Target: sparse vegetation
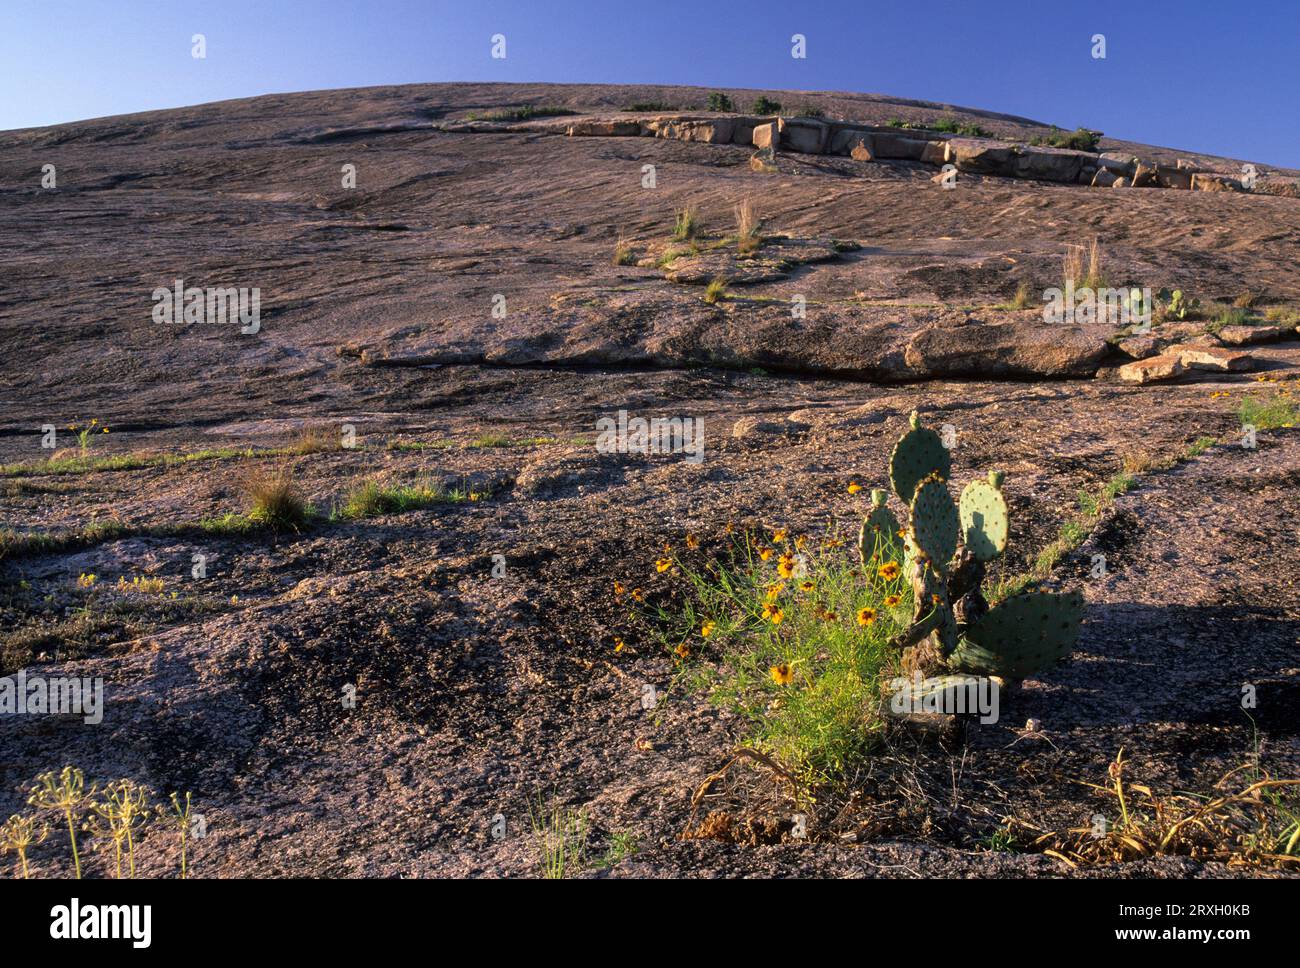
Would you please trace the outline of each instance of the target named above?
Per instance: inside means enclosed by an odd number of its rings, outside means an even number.
[[[619,266],[634,265],[636,260],[629,242],[621,233],[617,240],[612,260],[614,265]]]
[[[1027,282],[1022,281],[1018,286],[1015,294],[1010,303],[1006,304],[1005,308],[1017,311],[1031,308],[1033,304],[1033,295],[1032,290]]]
[[[342,437],[337,428],[321,426],[304,427],[300,432],[296,440],[285,449],[285,453],[301,456],[324,452],[338,451],[343,449]]]
[[[39,775],[27,798],[29,805],[41,810],[48,810],[60,815],[67,827],[76,877],[81,880],[82,868],[77,839],[77,831],[97,792],[97,788],[93,785],[87,790],[83,771],[69,766],[57,774],[51,771]]]
[[[763,116],[780,114],[782,107],[780,102],[768,98],[764,95],[760,95],[753,103],[752,108],[752,113]]]
[[[1103,132],[1081,127],[1077,128],[1072,132],[1064,132],[1052,125],[1049,134],[1037,136],[1030,140],[1031,145],[1061,148],[1089,152],[1098,152],[1099,139],[1103,136]]]
[[[296,483],[293,467],[287,464],[275,469],[255,467],[247,469],[240,484],[248,505],[247,519],[254,524],[265,526],[273,530],[299,530],[309,524],[312,514]]]
[[[990,138],[995,136],[975,123],[967,122],[962,122],[952,117],[944,117],[928,123],[928,127],[932,130],[968,137]]]
[[[613,867],[637,853],[639,848],[637,839],[630,831],[613,832],[610,836],[606,851],[599,860],[596,866],[603,868]]]
[[[685,554],[667,557],[665,571],[685,579],[690,591],[678,608],[660,604],[652,612],[661,645],[678,661],[682,674],[707,691],[712,701],[742,715],[750,726],[749,742],[813,784],[839,779],[846,765],[870,750],[883,724],[874,712],[880,701],[880,681],[889,668],[888,639],[907,624],[912,601],[896,560],[878,561],[878,565],[892,564],[890,580],[873,574],[864,579],[851,543],[829,533],[815,548],[810,540],[778,528],[768,535],[750,534],[724,539],[707,563]],[[684,663],[698,654],[717,661],[716,671],[705,667],[691,669]]]
[[[678,105],[661,102],[648,101],[650,102],[634,102],[623,109],[630,112],[646,112],[659,113],[676,112],[684,109]]]
[[[482,493],[460,488],[449,489],[437,483],[394,484],[386,485],[374,480],[363,483],[348,493],[333,516],[335,520],[354,520],[420,509],[439,504],[456,503],[480,499]]]
[[[734,103],[728,95],[722,92],[713,91],[709,93],[707,100],[707,106],[709,111],[723,113],[733,113],[735,109]]]
[[[485,112],[472,112],[466,115],[466,120],[473,121],[505,122],[518,121],[524,121],[536,118],[573,115],[580,113],[568,108],[556,106],[523,105],[515,107],[503,108]]]
[[[1278,391],[1266,397],[1250,395],[1242,399],[1238,411],[1238,416],[1243,426],[1252,426],[1257,430],[1267,430],[1294,427],[1300,418],[1300,409],[1287,391]]]
[[[585,812],[558,805],[548,808],[540,798],[530,810],[530,815],[541,875],[545,879],[561,879],[582,869],[586,863],[586,846],[588,835],[588,825]]]
[[[762,243],[761,230],[761,221],[757,215],[751,202],[747,199],[736,206],[735,212],[736,224],[736,243],[739,254],[744,255],[752,254],[760,248]]]
[[[715,277],[707,285],[704,297],[704,301],[711,305],[715,304],[726,296],[726,290],[727,280],[723,277]]]
[[[1068,245],[1064,261],[1064,282],[1066,287],[1098,289],[1106,287],[1106,280],[1102,270],[1100,249],[1098,240],[1094,238],[1089,246],[1077,245]]]
[[[695,206],[688,205],[676,212],[672,238],[677,241],[684,241],[695,238],[701,232],[698,210]]]
[[[85,774],[78,768],[67,766],[58,772],[49,771],[38,776],[27,797],[28,804],[35,810],[31,815],[13,815],[0,829],[0,853],[11,850],[19,855],[21,877],[29,877],[27,849],[46,840],[50,828],[41,815],[52,814],[67,828],[75,878],[82,879],[83,867],[78,832],[89,834],[96,851],[111,848],[113,852],[113,869],[117,879],[136,876],[136,850],[145,831],[153,819],[162,816],[178,829],[181,848],[181,877],[188,877],[187,849],[191,815],[191,794],[184,793],[184,808],[177,793],[170,794],[174,814],[168,819],[154,801],[154,792],[142,783],[126,778],[106,783],[88,783]]]
[[[1295,794],[1299,779],[1276,779],[1255,771],[1257,778],[1250,782],[1233,781],[1238,769],[1218,780],[1208,795],[1181,793],[1158,794],[1151,785],[1124,781],[1129,764],[1121,747],[1104,783],[1080,783],[1102,799],[1116,812],[1114,820],[1044,833],[1037,837],[1031,846],[1074,867],[1115,864],[1153,856],[1182,855],[1231,862],[1283,867],[1300,863],[1300,799]]]

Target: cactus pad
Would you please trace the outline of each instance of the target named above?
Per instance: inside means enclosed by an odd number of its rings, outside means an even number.
[[[943,480],[931,477],[921,482],[916,488],[909,521],[909,534],[918,549],[927,557],[934,568],[942,571],[955,554],[961,525],[960,517]]]
[[[859,534],[859,551],[865,568],[873,556],[879,553],[887,554],[891,559],[896,557],[900,539],[900,526],[896,517],[885,505],[886,493],[881,490],[873,490],[872,495],[873,507],[864,518]]]
[[[914,410],[911,420],[912,428],[899,439],[891,454],[889,471],[891,484],[897,496],[906,504],[911,504],[917,485],[923,480],[935,474],[946,481],[951,471],[951,457],[938,434],[932,430],[920,426],[919,419]]]
[[[1004,498],[999,489],[988,481],[974,481],[965,488],[960,499],[960,514],[962,538],[965,546],[978,560],[987,562],[1001,555],[1005,549],[1008,535],[1008,509]]]
[[[887,705],[888,713],[898,718],[911,719],[927,715],[951,715],[959,711],[972,713],[977,712],[977,698],[989,687],[984,679],[975,676],[949,674],[936,676],[919,681],[901,678],[892,684],[896,687],[890,697]]]
[[[971,626],[949,661],[950,668],[959,671],[1021,679],[1046,669],[1071,652],[1077,640],[1082,615],[1083,601],[1081,592],[1055,593],[1038,592],[1018,595],[997,604]]]

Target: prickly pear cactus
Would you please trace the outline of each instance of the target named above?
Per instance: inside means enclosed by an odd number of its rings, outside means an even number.
[[[988,480],[971,482],[964,490],[961,496],[959,509],[963,544],[979,561],[987,562],[1004,553],[1008,537],[1009,517],[1006,502],[1001,492],[1002,475],[997,472],[990,472]]]
[[[891,484],[896,495],[906,504],[911,505],[917,485],[923,480],[934,475],[946,481],[951,474],[951,456],[937,433],[920,425],[918,412],[913,411],[910,418],[911,429],[899,439],[891,454],[889,471]]]
[[[860,530],[858,544],[861,559],[864,569],[870,568],[873,557],[882,554],[887,555],[891,559],[896,555],[900,544],[900,527],[897,519],[885,504],[887,496],[885,491],[877,489],[872,491],[872,507],[865,517]]]
[[[909,520],[909,534],[915,545],[934,568],[943,573],[956,552],[961,524],[958,512],[943,480],[930,476],[916,487]]]
[[[875,505],[859,536],[865,564],[877,548],[876,531],[899,534],[905,573],[912,586],[915,601],[911,624],[890,641],[900,652],[901,668],[928,676],[944,670],[1019,679],[1042,670],[1071,652],[1076,641],[1082,614],[1081,593],[1032,593],[1015,596],[990,609],[982,589],[987,563],[1003,553],[1008,543],[1009,518],[1000,472],[991,472],[986,480],[969,483],[955,505],[946,484],[951,468],[950,456],[937,434],[920,426],[917,414],[913,411],[910,430],[899,440],[890,458],[890,478],[895,491],[909,506],[908,530],[898,533],[892,514],[886,519],[883,495],[873,494]]]
[[[1018,595],[997,604],[967,629],[965,637],[948,659],[949,667],[955,671],[1022,679],[1045,669],[1070,653],[1076,644],[1082,616],[1083,598],[1080,592],[1062,593],[1037,592]]]

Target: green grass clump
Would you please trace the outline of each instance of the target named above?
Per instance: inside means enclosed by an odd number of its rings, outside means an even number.
[[[1052,126],[1048,135],[1035,137],[1029,141],[1030,145],[1056,147],[1088,152],[1096,152],[1103,132],[1081,127],[1076,128],[1074,132],[1063,132],[1055,126]]]
[[[993,137],[992,133],[973,123],[963,123],[952,117],[945,117],[928,123],[928,127],[932,130],[969,137],[977,137],[986,138]]]
[[[540,799],[530,810],[530,818],[536,845],[541,876],[545,879],[562,879],[586,867],[586,846],[589,829],[585,812],[557,805],[548,809]]]
[[[443,450],[450,449],[455,446],[453,441],[447,440],[423,441],[406,441],[390,440],[386,446],[386,450],[398,452],[421,452],[427,450]]]
[[[1300,410],[1290,396],[1278,391],[1269,397],[1248,396],[1242,399],[1238,411],[1238,416],[1243,427],[1249,425],[1259,430],[1266,430],[1293,427],[1300,418]]]
[[[770,544],[751,534],[727,543],[716,558],[695,568],[680,558],[660,560],[667,573],[685,585],[673,603],[653,609],[654,625],[662,645],[682,663],[682,678],[708,690],[712,701],[740,714],[748,722],[749,742],[812,785],[833,781],[874,746],[882,722],[877,714],[883,678],[892,668],[886,641],[911,622],[912,602],[911,586],[899,575],[887,581],[873,572],[864,578],[854,542],[828,537],[815,551],[809,540],[801,550],[780,531]],[[881,547],[876,562],[893,561],[902,571],[896,548]],[[713,662],[685,665],[696,656]]]
[[[676,259],[697,254],[698,250],[695,246],[687,248],[668,248],[657,258],[655,264],[657,268],[665,268],[671,265]]]
[[[1185,452],[1185,457],[1189,459],[1197,457],[1206,452],[1218,442],[1215,437],[1207,436],[1202,436],[1188,446]]]
[[[487,433],[469,442],[466,446],[475,449],[507,447],[513,446],[515,442],[512,438],[507,435],[496,433]]]
[[[635,855],[639,849],[637,838],[631,832],[625,831],[611,833],[606,851],[599,859],[596,866],[603,869],[615,866],[627,858]]]
[[[704,301],[711,305],[716,304],[726,296],[726,288],[727,280],[722,277],[715,277],[707,285],[704,297]]]
[[[125,537],[132,533],[131,529],[120,521],[111,519],[92,522],[82,529],[55,532],[21,531],[11,528],[0,528],[0,560],[35,555],[57,553],[76,550]]]
[[[672,238],[677,241],[685,241],[696,237],[701,231],[698,209],[694,206],[686,206],[676,212]]]
[[[349,492],[333,516],[335,520],[355,520],[416,510],[440,504],[457,503],[479,499],[483,494],[460,488],[447,489],[440,484],[421,483],[398,485],[385,485],[373,480],[363,483]]]

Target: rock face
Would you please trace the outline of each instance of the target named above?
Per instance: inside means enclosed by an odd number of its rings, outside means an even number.
[[[1124,354],[1133,359],[1143,359],[1160,354],[1169,344],[1169,340],[1148,334],[1128,337],[1117,344],[1117,348]]]
[[[731,434],[734,439],[745,440],[751,440],[761,438],[765,436],[785,436],[800,433],[809,429],[807,424],[791,420],[782,422],[765,420],[757,417],[742,417],[733,424]]]
[[[1016,147],[1009,143],[984,139],[954,138],[947,142],[947,149],[945,161],[955,164],[960,171],[984,174],[1011,175],[1015,173]]]
[[[1081,327],[1047,326],[1036,320],[994,324],[939,327],[922,330],[912,338],[905,351],[906,364],[920,375],[939,376],[1026,377],[1077,377],[1093,375],[1109,351],[1107,340],[1110,327]]]
[[[1223,343],[1233,346],[1249,345],[1275,341],[1281,337],[1284,331],[1279,327],[1266,325],[1262,326],[1230,325],[1222,328],[1218,333],[1218,337]]]
[[[778,171],[774,150],[770,147],[764,147],[755,152],[750,159],[750,169],[759,173],[770,174]]]
[[[1172,168],[1165,166],[1156,166],[1156,178],[1161,187],[1183,190],[1190,190],[1192,186],[1192,172],[1181,168]]]
[[[1222,347],[1197,347],[1181,348],[1179,354],[1181,362],[1188,368],[1224,372],[1243,372],[1253,368],[1254,362],[1251,356],[1245,352]]]
[[[633,137],[641,135],[641,123],[636,121],[598,120],[593,119],[576,122],[567,126],[566,131],[567,136],[599,136]]]
[[[873,138],[876,157],[885,159],[906,160],[920,161],[928,141],[922,139],[910,138],[877,131]]]
[[[874,147],[874,141],[870,139],[870,136],[863,136],[851,149],[850,154],[853,159],[861,161],[871,161],[875,160]]]
[[[1120,380],[1142,384],[1174,379],[1184,374],[1187,370],[1203,370],[1217,372],[1244,372],[1254,368],[1254,361],[1248,353],[1223,347],[1209,346],[1176,346],[1167,349],[1159,355],[1147,357],[1125,365],[1119,369]]]
[[[834,124],[831,128],[827,151],[832,154],[849,155],[854,147],[861,142],[870,146],[871,130],[863,126]]]
[[[1077,181],[1084,159],[1094,159],[1093,155],[1073,150],[1042,147],[1025,147],[1020,149],[1015,162],[1015,173],[1017,177],[1060,182],[1073,182]]]
[[[1130,181],[1131,187],[1140,188],[1158,187],[1159,184],[1156,175],[1155,168],[1146,166],[1142,164],[1138,164],[1135,169]]]
[[[807,154],[849,155],[860,161],[894,160],[915,161],[936,167],[951,163],[963,172],[1105,188],[1142,187],[1219,192],[1246,191],[1242,182],[1229,174],[1203,171],[1201,166],[1185,159],[1147,163],[1125,152],[1098,153],[1016,143],[990,138],[954,137],[913,128],[895,130],[846,121],[827,121],[806,117],[773,119],[739,116],[677,116],[645,117],[637,120],[589,118],[572,121],[562,129],[570,136],[649,136],[711,144],[737,144]],[[543,131],[554,133],[556,126],[546,122],[506,126],[492,122],[436,122],[437,129],[456,132]],[[1260,193],[1300,197],[1300,181],[1263,177],[1251,190]]]
[[[1122,381],[1143,384],[1173,379],[1186,371],[1179,353],[1166,353],[1161,355],[1126,364],[1119,369],[1119,377]]]
[[[1191,185],[1192,190],[1215,192],[1240,192],[1244,190],[1241,181],[1230,176],[1212,173],[1198,173],[1193,173]]]
[[[819,154],[825,151],[829,134],[829,125],[818,120],[801,118],[788,120],[783,119],[779,122],[781,147],[797,152],[811,154]]]

